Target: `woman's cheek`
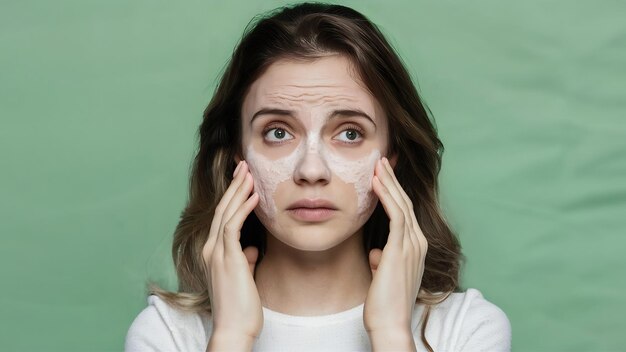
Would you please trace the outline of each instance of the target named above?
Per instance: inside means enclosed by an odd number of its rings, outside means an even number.
[[[264,223],[270,219],[274,218],[276,211],[276,204],[273,197],[275,190],[273,186],[264,180],[263,176],[258,176],[254,177],[255,181],[255,190],[259,195],[260,197],[258,206],[255,209],[255,213],[260,220]]]
[[[259,204],[255,210],[260,219],[265,220],[273,219],[277,212],[277,208],[275,200],[275,194],[279,184],[288,180],[292,175],[295,158],[290,156],[274,160],[269,159],[257,152],[249,145],[245,156],[254,180],[254,191],[260,195]]]
[[[292,177],[298,162],[299,148],[286,157],[272,160],[259,153],[249,146],[245,156],[254,180],[254,190],[260,195],[260,202],[254,212],[264,224],[268,224],[276,218],[277,213],[276,194],[279,184],[289,181]],[[371,183],[376,163],[380,156],[379,150],[375,149],[368,155],[359,159],[348,159],[323,149],[321,153],[332,173],[353,189],[356,194],[356,209],[352,216],[359,223],[366,221],[372,213],[378,200],[373,192]]]
[[[371,214],[370,209],[375,205],[377,200],[373,191],[371,183],[374,173],[375,166],[378,159],[380,159],[380,153],[378,149],[373,149],[368,156],[355,160],[348,160],[329,153],[327,157],[331,164],[334,173],[346,183],[354,185],[357,197],[357,212],[359,215],[366,214]]]

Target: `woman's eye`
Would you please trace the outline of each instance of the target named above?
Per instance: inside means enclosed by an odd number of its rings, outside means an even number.
[[[281,128],[271,128],[264,133],[265,138],[269,141],[272,142],[279,142],[287,140],[293,139],[293,136],[286,131],[285,129]]]
[[[355,129],[347,129],[343,131],[337,136],[344,138],[336,138],[343,142],[350,143],[358,143],[357,139],[362,137],[362,133]]]

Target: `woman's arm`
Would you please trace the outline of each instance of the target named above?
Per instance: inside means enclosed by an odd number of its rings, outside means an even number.
[[[413,335],[410,330],[403,331],[399,330],[392,330],[388,331],[369,332],[369,336],[371,344],[372,351],[416,351],[415,341],[414,343]]]
[[[224,332],[224,333],[217,332],[212,334],[208,345],[206,350],[207,352],[222,351],[251,351],[253,347],[255,341],[255,337],[238,334],[228,333]]]

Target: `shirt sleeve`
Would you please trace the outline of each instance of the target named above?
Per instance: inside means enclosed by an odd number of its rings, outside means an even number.
[[[135,318],[127,333],[125,341],[125,352],[146,351],[152,352],[161,351],[177,351],[179,350],[176,344],[171,331],[154,305],[149,305]]]
[[[467,352],[489,351],[500,352],[507,352],[511,351],[511,347],[512,331],[510,322],[506,314],[499,307],[483,298],[481,294],[471,302],[462,325],[458,351]]]

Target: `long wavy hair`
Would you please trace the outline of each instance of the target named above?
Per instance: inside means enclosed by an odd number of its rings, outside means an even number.
[[[188,201],[175,230],[172,249],[173,258],[178,278],[178,292],[166,291],[153,282],[148,282],[149,294],[154,294],[176,308],[199,313],[210,313],[211,309],[202,254],[216,206],[229,185],[235,165],[235,155],[241,155],[241,109],[244,97],[252,83],[273,63],[281,59],[311,60],[330,54],[342,54],[349,58],[367,87],[386,112],[389,126],[389,152],[398,155],[395,173],[399,182],[413,203],[416,218],[428,242],[424,273],[416,303],[426,305],[422,319],[421,340],[428,349],[432,350],[424,335],[431,307],[442,302],[453,292],[460,292],[459,279],[461,264],[465,259],[459,242],[444,218],[438,200],[438,176],[444,149],[432,120],[401,60],[377,27],[362,14],[345,6],[317,3],[303,3],[277,9],[254,19],[249,23],[224,72],[215,93],[203,114],[203,120],[199,128],[199,145],[190,177]],[[365,256],[374,248],[384,248],[389,232],[389,219],[379,201],[372,215],[363,226]],[[245,221],[241,233],[240,242],[242,247],[255,246],[259,248],[258,264],[263,258],[266,245],[265,229],[253,211]]]

